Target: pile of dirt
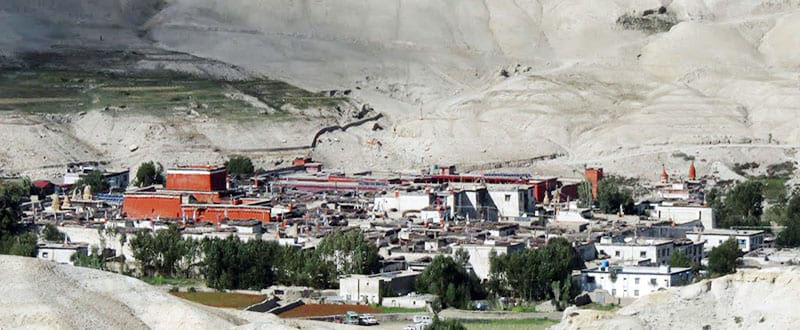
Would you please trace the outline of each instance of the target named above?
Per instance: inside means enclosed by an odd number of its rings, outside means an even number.
[[[570,308],[565,311],[562,322],[552,328],[556,330],[567,329],[732,329],[800,329],[800,315],[795,311],[800,301],[800,267],[756,270],[739,270],[737,273],[683,287],[675,287],[648,295],[615,312],[608,312]]]

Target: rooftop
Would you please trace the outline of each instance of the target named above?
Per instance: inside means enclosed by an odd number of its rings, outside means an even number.
[[[762,230],[744,230],[722,229],[706,229],[702,231],[692,231],[688,233],[691,234],[716,235],[724,235],[729,236],[733,235],[742,236],[748,236],[762,234],[765,232]]]

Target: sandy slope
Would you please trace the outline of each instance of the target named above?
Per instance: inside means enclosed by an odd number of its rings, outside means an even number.
[[[667,32],[653,35],[620,29],[614,22],[622,14],[660,6],[663,1],[450,0],[444,1],[278,0],[170,0],[160,7],[143,0],[111,1],[101,7],[86,6],[85,0],[67,0],[55,9],[46,2],[10,0],[0,24],[7,28],[0,41],[13,49],[45,48],[54,44],[98,45],[97,33],[111,33],[103,47],[156,46],[237,65],[247,72],[279,78],[312,89],[352,89],[356,101],[369,103],[386,116],[383,131],[356,129],[332,135],[313,152],[314,156],[344,170],[368,167],[416,168],[433,163],[478,163],[529,158],[553,153],[565,155],[547,166],[566,165],[576,169],[585,164],[600,165],[633,175],[650,175],[663,163],[687,166],[669,157],[672,153],[692,150],[705,159],[729,164],[747,161],[774,163],[797,159],[792,147],[800,144],[800,130],[797,120],[800,42],[796,42],[800,1],[755,1],[676,0],[663,2],[682,22]],[[307,133],[322,124],[313,122],[266,126],[270,133],[229,133],[241,128],[231,124],[212,123],[217,130],[206,137],[216,143],[253,148],[277,147],[305,143]],[[101,138],[86,140],[89,147],[125,164],[135,164],[139,158],[117,150],[118,146],[97,146],[111,131],[95,128],[103,122],[76,121],[70,126],[83,140],[88,129]],[[148,154],[171,151],[184,163],[199,157],[173,133],[167,131]],[[25,171],[33,166],[8,158],[9,168]],[[211,150],[198,158],[211,162],[226,153]],[[208,125],[187,122],[183,130],[207,131]],[[83,25],[63,27],[70,20],[79,20]],[[500,77],[501,68],[509,71],[510,77]],[[375,139],[381,142],[380,148],[366,142]],[[269,155],[270,160],[292,155]],[[610,159],[629,159],[616,163]]]
[[[796,307],[800,298],[800,268],[776,268],[760,270],[740,270],[734,274],[684,287],[675,287],[646,296],[614,313],[588,310],[579,310],[572,308],[565,311],[563,321],[552,329],[698,329],[708,325],[712,329],[795,329],[800,327],[800,316],[796,312]]]
[[[206,307],[182,300],[134,278],[96,270],[55,264],[36,259],[10,256],[0,256],[0,275],[4,279],[0,287],[0,324],[9,328],[71,329],[218,329],[240,327],[258,329],[300,329],[307,328],[322,329],[345,328],[337,325],[316,322],[284,321],[272,315]]]

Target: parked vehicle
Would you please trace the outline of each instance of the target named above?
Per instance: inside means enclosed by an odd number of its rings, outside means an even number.
[[[379,323],[375,317],[370,314],[363,314],[359,316],[358,320],[358,324],[361,325],[371,326],[372,325],[378,325]]]

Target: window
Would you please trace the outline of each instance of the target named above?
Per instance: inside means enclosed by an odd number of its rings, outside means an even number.
[[[650,279],[650,284],[654,286],[657,285],[657,281],[654,277],[653,279]]]
[[[616,289],[612,289],[612,296],[616,296],[617,295],[617,291]]]
[[[620,256],[620,251],[615,251],[615,256],[618,257]]]
[[[48,256],[48,252],[43,252],[42,255],[43,258],[47,258]]]
[[[505,201],[508,202],[510,202],[511,196],[510,194],[507,194],[503,197],[505,197]]]
[[[639,290],[634,290],[634,296],[638,297],[639,295]]]
[[[639,280],[641,280],[637,277],[636,279],[635,277],[635,284],[639,284]]]
[[[645,256],[646,258],[646,251],[640,251],[640,257],[644,258]]]

